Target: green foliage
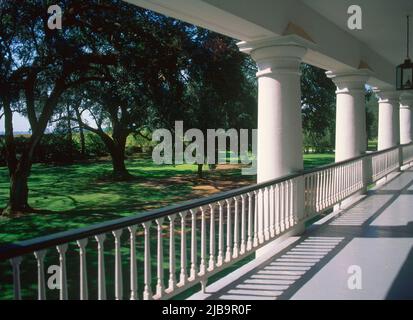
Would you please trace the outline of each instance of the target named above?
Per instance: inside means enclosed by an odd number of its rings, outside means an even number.
[[[305,149],[313,148],[316,152],[334,149],[335,117],[335,86],[331,80],[327,78],[325,72],[326,71],[304,63],[301,68],[302,72],[301,82],[302,100],[302,109],[304,140]]]
[[[371,89],[367,91],[366,98],[366,115],[367,135],[369,140],[373,140],[377,139],[378,133],[378,100],[377,96],[373,93]],[[378,149],[373,149],[376,150]]]

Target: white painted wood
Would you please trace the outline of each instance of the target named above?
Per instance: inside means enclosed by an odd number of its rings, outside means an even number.
[[[197,233],[196,227],[197,209],[192,209],[194,210],[190,210],[191,216],[191,257],[190,276],[189,281],[194,281],[196,277],[197,273],[197,241],[196,237]]]
[[[164,291],[164,275],[163,262],[164,258],[163,253],[163,245],[162,230],[164,219],[165,218],[158,218],[157,220],[156,218],[157,230],[157,279],[156,292],[156,296],[159,300],[163,295]]]
[[[232,199],[227,199],[226,202],[227,214],[226,229],[226,251],[225,258],[224,262],[227,263],[231,261],[232,251],[232,228],[233,228],[231,216],[232,216],[231,207]]]
[[[123,281],[122,268],[121,245],[121,236],[124,230],[120,229],[112,232],[113,235],[115,239],[115,299],[118,300],[122,300],[123,298]]]
[[[130,234],[129,242],[130,240],[130,300],[137,300],[139,299],[138,294],[138,285],[137,266],[136,245],[136,237],[137,227],[138,226],[134,225],[127,228]]]
[[[333,80],[337,87],[336,96],[336,138],[335,147],[336,145],[335,158],[336,162],[338,162],[359,156],[365,152],[367,148],[366,126],[365,85],[370,76],[369,72],[364,70],[357,71],[353,71],[338,73],[327,72],[327,75]]]
[[[38,289],[38,300],[46,300],[46,289],[44,264],[44,260],[47,250],[39,250],[41,251],[36,251],[35,250],[34,255],[37,261],[37,271],[38,279],[37,283]]]
[[[106,300],[106,283],[104,251],[104,242],[106,238],[106,234],[99,234],[101,235],[96,235],[95,238],[98,244],[98,299],[101,300]]]
[[[254,191],[254,216],[253,241],[253,247],[257,247],[258,245],[258,200],[259,202],[258,192],[256,191]]]
[[[275,233],[278,235],[281,231],[281,207],[280,184],[277,184],[275,187],[275,198],[274,202],[275,206]]]
[[[143,299],[146,300],[152,300],[151,275],[151,262],[150,239],[150,233],[151,221],[147,221],[142,224],[144,229],[144,284]]]
[[[234,223],[234,231],[233,246],[233,250],[232,257],[235,258],[233,259],[238,258],[239,252],[239,197],[234,197]]]
[[[200,207],[201,213],[201,258],[199,270],[199,276],[201,276],[205,275],[207,267],[207,262],[206,241],[206,235],[207,237],[206,230],[206,224],[205,207]]]
[[[88,239],[86,237],[85,239],[77,240],[77,244],[79,248],[80,270],[80,300],[88,300],[88,288],[87,273],[86,252],[86,247],[88,243]]]
[[[60,289],[60,294],[59,296],[60,300],[67,300],[68,298],[67,278],[66,263],[66,253],[68,248],[68,244],[61,244],[63,245],[59,245],[56,247],[59,254],[60,272],[60,277],[59,281]]]
[[[186,254],[187,247],[186,240],[186,221],[187,211],[179,213],[179,214],[181,218],[181,258],[180,279],[179,286],[183,286],[186,285],[187,277],[187,272],[186,267],[187,269],[186,259],[187,261]]]
[[[20,265],[22,261],[23,258],[21,256],[10,259],[10,262],[12,266],[13,276],[13,281],[14,299],[16,300],[20,300],[22,299],[21,292],[21,288],[20,269]]]
[[[286,231],[286,224],[285,220],[286,215],[285,210],[285,202],[286,198],[285,193],[285,186],[284,182],[281,182],[279,185],[279,193],[280,197],[279,198],[280,204],[279,208],[280,216],[280,230],[282,233],[285,229]]]
[[[169,222],[169,278],[167,292],[170,293],[174,291],[176,287],[176,263],[175,242],[175,224],[176,214],[173,214],[168,216]]]
[[[241,196],[241,235],[240,250],[240,254],[243,255],[246,251],[247,236],[246,231],[246,203],[248,195],[244,194],[242,195]]]
[[[269,220],[269,224],[270,236],[271,238],[275,237],[275,204],[274,191],[274,187],[272,184],[269,189],[269,210],[268,208],[270,215]]]
[[[215,268],[215,262],[216,264],[215,257],[215,239],[216,235],[215,230],[215,204],[211,204],[209,205],[210,213],[210,244],[209,249],[210,247],[210,253],[208,271],[213,271]]]
[[[264,189],[259,189],[258,192],[258,200],[261,204],[261,209],[259,205],[258,210],[258,238],[259,244],[263,244],[265,240],[264,235],[265,223],[266,205],[265,200]]]
[[[217,266],[221,266],[223,264],[224,260],[224,233],[223,222],[224,219],[223,214],[223,204],[222,202],[218,202],[219,208],[219,228],[218,233],[219,231],[218,238],[218,249]]]
[[[264,208],[265,215],[263,223],[264,235],[264,240],[267,241],[270,239],[270,216],[271,212],[270,201],[269,187],[265,187],[262,192],[262,196],[264,204],[263,206]]]
[[[248,211],[247,238],[247,251],[249,251],[252,249],[253,243],[253,224],[254,208],[253,204],[254,200],[254,198],[253,200],[254,194],[252,193],[248,193]]]

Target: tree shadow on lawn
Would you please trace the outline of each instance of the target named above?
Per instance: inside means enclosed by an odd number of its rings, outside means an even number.
[[[240,176],[240,169],[206,171],[204,180],[196,177],[196,166],[162,166],[156,167],[147,159],[140,159],[127,164],[131,169],[131,173],[137,176],[136,180],[121,182],[106,182],[98,179],[110,171],[110,164],[105,163],[97,165],[91,164],[74,165],[63,167],[52,167],[41,165],[36,165],[29,180],[30,192],[30,205],[35,208],[47,208],[47,210],[38,210],[34,213],[12,218],[0,218],[0,244],[13,242],[85,226],[121,217],[135,215],[149,210],[174,204],[183,201],[210,195],[210,194],[235,188],[252,182],[256,178]],[[2,189],[3,193],[6,201],[8,190]]]

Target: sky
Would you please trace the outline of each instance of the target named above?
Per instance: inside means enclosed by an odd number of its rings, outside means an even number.
[[[28,132],[30,127],[28,120],[24,117],[17,113],[14,113],[13,118],[13,128],[16,133],[16,131],[23,132]],[[4,122],[4,118],[3,116],[0,120],[0,133],[2,133],[5,131]]]
[[[28,119],[25,117],[14,111],[13,116],[13,130],[14,132],[25,133],[30,132],[30,125]],[[92,116],[86,111],[82,114],[82,119],[92,127],[96,128],[96,125],[94,121]],[[3,116],[0,120],[0,134],[4,134],[5,128],[4,122],[4,118]]]

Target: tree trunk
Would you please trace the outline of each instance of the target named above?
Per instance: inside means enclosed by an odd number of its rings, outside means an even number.
[[[2,212],[3,215],[10,215],[23,212],[29,212],[33,210],[28,204],[28,198],[29,194],[28,181],[31,169],[33,156],[35,149],[44,133],[48,122],[52,115],[54,109],[63,90],[61,86],[56,86],[44,106],[42,113],[38,119],[32,119],[30,124],[32,129],[32,134],[19,160],[17,159],[13,136],[12,113],[9,102],[3,98],[3,102],[5,111],[5,124],[6,146],[6,155],[10,178],[10,192],[9,201],[6,208]],[[31,105],[35,105],[32,101]]]
[[[67,117],[67,137],[69,148],[68,153],[68,162],[71,163],[73,162],[73,149],[74,151],[73,142],[73,138],[71,121],[70,116],[70,108],[68,104],[66,105]]]
[[[29,212],[33,210],[29,205],[28,202],[29,191],[28,186],[28,179],[31,167],[30,163],[27,158],[27,155],[23,155],[24,159],[21,159],[16,170],[11,174],[10,178],[9,201],[6,208],[4,209],[3,214],[7,216],[12,214],[25,212]]]
[[[3,104],[5,121],[6,153],[6,160],[8,168],[10,180],[9,195],[9,200],[5,209],[3,210],[2,215],[10,215],[17,212],[24,212],[32,210],[28,204],[28,185],[27,183],[31,165],[29,163],[26,151],[19,160],[17,160],[15,143],[13,133],[13,116],[9,100],[4,96],[2,100]]]
[[[132,176],[128,171],[125,164],[125,155],[126,139],[127,135],[123,134],[118,134],[120,135],[114,133],[112,138],[105,133],[100,135],[108,150],[111,156],[113,169],[113,175],[116,180],[129,180]]]
[[[203,177],[203,164],[197,164],[197,172],[198,178],[202,179]]]
[[[78,109],[76,108],[75,108],[77,123],[78,121],[79,132],[81,149],[81,153],[82,157],[85,157],[86,153],[86,148],[84,130],[83,123],[81,117],[81,115]]]

